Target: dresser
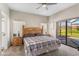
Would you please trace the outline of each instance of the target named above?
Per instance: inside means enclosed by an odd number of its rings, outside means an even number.
[[[15,37],[15,35],[12,39],[12,44],[13,46],[17,46],[22,45],[22,38],[20,37]]]

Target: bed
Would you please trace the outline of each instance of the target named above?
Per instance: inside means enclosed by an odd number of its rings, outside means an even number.
[[[45,35],[41,34],[43,33],[43,26],[42,28],[32,27],[27,28],[23,27],[23,35],[24,45],[25,55],[28,56],[35,56],[45,53],[58,49],[61,45],[61,42],[57,39],[52,37],[52,36]]]

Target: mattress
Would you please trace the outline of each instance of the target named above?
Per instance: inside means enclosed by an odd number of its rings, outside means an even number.
[[[52,37],[46,36],[37,36],[33,37],[25,37],[24,39],[24,43],[25,55],[30,56],[34,56],[42,54],[47,52],[52,51],[59,48],[61,44],[61,42],[57,39]]]

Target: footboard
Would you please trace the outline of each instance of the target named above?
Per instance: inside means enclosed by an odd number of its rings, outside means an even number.
[[[24,47],[26,57],[27,56],[34,56],[42,54],[48,52],[52,51],[59,48],[60,46],[61,45],[59,40],[56,40],[52,41],[54,40],[50,41],[44,41],[37,43],[39,42],[33,43],[35,42],[30,42],[33,44],[28,44],[28,42],[25,38],[24,43]],[[29,41],[30,41],[30,40],[29,39]]]

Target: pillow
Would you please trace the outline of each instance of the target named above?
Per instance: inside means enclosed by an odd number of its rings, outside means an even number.
[[[25,34],[23,37],[23,38],[26,37],[34,37],[35,35],[31,33],[27,33],[29,34]]]
[[[44,34],[38,33],[33,34],[36,36],[42,36]]]

